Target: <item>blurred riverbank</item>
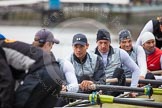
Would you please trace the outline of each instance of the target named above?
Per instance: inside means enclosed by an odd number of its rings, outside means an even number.
[[[99,28],[103,28],[99,25],[103,25],[108,29],[114,34],[117,35],[120,30],[123,29],[128,29],[132,32],[133,38],[135,41],[138,36],[145,23],[151,19],[155,19],[157,16],[161,16],[161,9],[160,11],[153,8],[155,8],[159,6],[157,5],[148,5],[141,7],[137,7],[132,8],[124,6],[119,6],[115,8],[111,8],[108,10],[103,6],[107,6],[105,5],[101,5],[102,7],[97,7],[89,5],[85,5],[84,7],[81,5],[68,6],[64,7],[64,9],[58,12],[53,12],[53,13],[49,15],[43,16],[43,13],[40,11],[32,11],[31,9],[21,8],[16,8],[17,10],[8,11],[0,13],[0,25],[17,26],[26,26],[41,27],[54,28],[59,26],[59,28],[66,26],[60,26],[62,23],[69,22],[70,20],[70,24],[74,27],[68,26],[71,28],[81,28],[83,27],[90,31],[92,27],[88,25],[93,25],[93,27],[96,27],[95,31]],[[140,9],[144,9],[143,10],[140,13]],[[144,11],[145,8],[148,11]],[[84,20],[88,18],[88,21]],[[85,23],[82,22],[85,21]],[[117,12],[112,12],[115,11]]]
[[[72,38],[74,35],[78,33],[82,33],[86,35],[89,43],[90,45],[88,50],[91,51],[92,49],[93,51],[96,46],[96,37],[97,27],[93,25],[90,25],[92,24],[87,22],[91,22],[96,23],[92,21],[94,20],[90,20],[86,19],[88,21],[83,20],[80,22],[76,21],[74,25],[70,23],[74,23],[74,21],[71,22],[70,20],[65,22],[60,25],[56,27],[47,28],[54,34],[54,37],[60,40],[60,44],[54,44],[53,48],[52,49],[53,52],[56,56],[56,58],[65,58],[71,54],[73,50],[72,49]],[[1,33],[7,37],[5,38],[12,39],[22,41],[30,44],[33,42],[34,38],[36,32],[42,28],[43,27],[31,26],[0,26],[0,33]],[[116,36],[113,34],[111,34],[112,41],[112,45],[118,47],[118,43],[116,41]],[[76,24],[80,23],[81,23],[80,26],[75,27]],[[107,28],[103,26],[105,25],[101,25],[99,26],[103,28]],[[87,29],[90,27],[91,27],[91,29]]]

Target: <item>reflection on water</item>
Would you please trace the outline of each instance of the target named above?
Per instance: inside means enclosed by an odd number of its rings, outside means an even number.
[[[100,27],[95,27],[86,23],[86,25],[82,23],[77,24],[77,27],[74,27],[71,23],[70,26],[66,23],[66,26],[59,26],[55,28],[47,28],[49,29],[53,32],[54,36],[60,40],[60,44],[55,44],[52,50],[56,56],[57,57],[65,58],[67,56],[72,52],[72,37],[77,33],[82,33],[86,35],[88,39],[90,46],[89,45],[89,50],[93,50],[95,48],[96,44],[96,35],[97,29]],[[37,31],[41,29],[41,27],[31,27],[13,26],[0,26],[0,33],[4,34],[7,38],[12,39],[19,40],[24,42],[31,43],[33,42],[34,36]],[[113,46],[117,47],[118,46],[117,42],[113,41],[116,39],[114,35],[112,35],[112,42]]]

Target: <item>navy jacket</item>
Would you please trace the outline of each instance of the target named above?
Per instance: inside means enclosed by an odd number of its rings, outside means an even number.
[[[0,108],[12,108],[13,95],[14,91],[14,81],[12,75],[12,73],[9,66],[8,65],[6,59],[5,54],[2,48],[0,46]]]
[[[63,83],[58,73],[60,73],[60,70],[58,65],[54,63],[51,59],[51,55],[43,51],[42,49],[38,48],[26,43],[18,41],[13,41],[3,40],[5,41],[0,41],[0,45],[3,49],[5,52],[6,57],[8,64],[17,70],[21,70],[25,71],[23,81],[21,81],[21,84],[16,91],[15,98],[14,107],[17,108],[42,108],[46,106],[46,107],[50,108],[54,107],[55,101],[57,101],[55,97],[56,97],[56,94],[60,91],[62,83]]]

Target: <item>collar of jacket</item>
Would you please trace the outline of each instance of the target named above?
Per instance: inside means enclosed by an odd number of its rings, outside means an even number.
[[[131,51],[135,51],[133,49],[133,46],[130,51],[126,51],[129,55],[133,52]],[[119,48],[121,48],[120,46]]]
[[[52,61],[52,62],[56,62],[56,59],[53,53],[51,51],[50,53]]]
[[[130,51],[128,53],[130,56],[133,50],[134,53],[133,47],[132,47]]]
[[[114,54],[114,50],[112,46],[110,46],[108,56],[112,56],[110,55]],[[101,55],[99,51],[98,52],[98,47],[96,47],[95,50],[95,54],[99,55],[100,57]]]
[[[80,61],[80,60],[73,52],[73,56],[75,61],[80,64],[84,64],[86,61],[88,52],[87,54],[86,52],[86,54],[82,61]]]

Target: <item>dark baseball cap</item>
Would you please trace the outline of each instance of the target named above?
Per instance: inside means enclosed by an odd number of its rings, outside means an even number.
[[[131,39],[131,34],[129,30],[125,29],[123,30],[121,30],[118,35],[119,35],[119,42],[125,39]]]
[[[38,43],[52,42],[57,44],[61,43],[60,42],[58,39],[54,38],[53,34],[51,34],[53,33],[46,29],[42,29],[40,30],[35,34],[35,38],[40,42]]]
[[[107,40],[111,42],[110,34],[107,30],[103,29],[99,29],[97,33],[97,36],[96,41],[103,40]]]
[[[88,42],[86,36],[83,34],[77,34],[75,35],[74,35],[72,43],[72,45],[76,45],[77,44],[82,45],[86,45]]]

